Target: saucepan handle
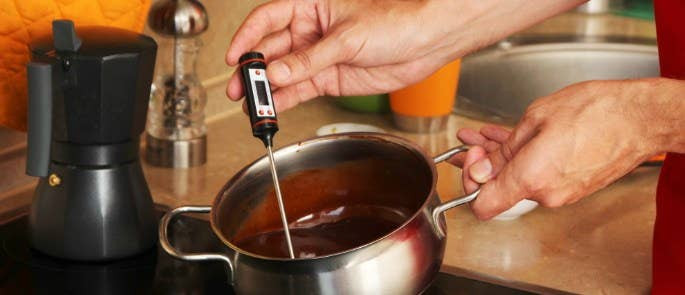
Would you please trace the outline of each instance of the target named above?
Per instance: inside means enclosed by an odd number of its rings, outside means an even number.
[[[441,204],[434,208],[432,212],[433,225],[435,229],[437,234],[441,237],[445,237],[445,233],[440,223],[440,216],[443,212],[447,210],[466,203],[473,201],[479,194],[480,190],[477,190],[471,193],[448,201]],[[435,164],[443,162],[449,159],[458,153],[465,152],[469,150],[469,146],[463,145],[451,149],[433,158]]]
[[[208,213],[211,211],[211,207],[207,206],[184,206],[175,209],[165,214],[161,220],[159,230],[159,236],[160,244],[165,251],[170,255],[176,258],[187,261],[206,261],[217,260],[225,262],[228,267],[230,283],[232,283],[234,270],[232,261],[228,256],[218,253],[185,253],[177,249],[171,245],[168,239],[168,234],[169,224],[175,216],[186,213]]]

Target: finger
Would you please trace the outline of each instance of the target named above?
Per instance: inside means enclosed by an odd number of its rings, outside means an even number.
[[[464,190],[467,194],[473,192],[479,188],[479,184],[471,179],[469,175],[469,167],[479,160],[483,158],[487,157],[486,151],[482,147],[478,146],[473,146],[466,154],[463,167],[462,174],[462,181]]]
[[[469,128],[463,128],[458,131],[457,136],[459,140],[465,144],[473,146],[475,145],[482,146],[489,153],[496,151],[500,146],[501,144],[497,142],[488,139],[479,132]],[[450,159],[450,163],[451,163],[459,167],[462,167],[467,154],[461,153]]]
[[[475,215],[482,220],[487,220],[505,211],[513,206],[519,201],[527,197],[528,192],[520,177],[515,177],[522,171],[515,171],[514,167],[521,167],[517,157],[508,165],[502,169],[498,175],[493,179],[481,186],[481,190],[477,198],[471,203],[471,207]]]
[[[226,94],[230,100],[237,101],[241,99],[245,96],[242,83],[238,69],[236,69],[230,78],[227,84]],[[271,85],[272,92],[278,90],[278,87]]]
[[[458,167],[463,167],[466,157],[466,153],[459,153],[448,160],[448,162]],[[488,141],[478,147],[484,148],[487,153],[491,153],[497,151],[501,144],[497,143],[493,141]],[[476,145],[471,145],[474,146],[478,146]]]
[[[250,13],[234,35],[226,55],[226,63],[232,66],[237,65],[239,57],[253,48],[266,36],[270,34],[284,29],[291,23],[293,16],[295,1],[281,0],[269,2],[259,6]]]
[[[549,169],[546,162],[538,160],[550,157],[544,153],[549,150],[548,143],[551,141],[540,136],[537,136],[526,142],[520,149],[517,155],[498,173],[496,177],[481,186],[481,190],[478,196],[471,206],[476,216],[481,220],[489,219],[510,208],[523,199],[528,199],[542,201],[541,197],[546,194],[542,188],[546,182],[550,181],[546,179]]]
[[[469,128],[460,128],[457,133],[457,138],[464,144],[473,146],[476,145],[482,145],[486,143],[487,139],[479,133],[479,132]],[[449,158],[448,162],[458,167],[463,167],[466,156],[467,153],[459,153],[450,159]]]
[[[480,129],[480,133],[484,136],[490,140],[500,143],[503,143],[508,139],[512,132],[502,127],[494,125],[486,125]]]
[[[539,122],[524,118],[512,132],[510,136],[494,151],[488,154],[488,158],[481,160],[474,164],[469,173],[471,178],[475,181],[481,183],[485,183],[499,173],[505,166],[517,154],[521,147],[537,134]]]
[[[447,160],[447,162],[457,167],[462,168],[464,167],[464,163],[466,159],[468,152],[466,153],[459,153]]]
[[[481,146],[489,153],[495,152],[501,147],[502,143],[500,143],[490,140],[486,140]]]
[[[271,63],[267,70],[267,74],[273,83],[280,86],[290,85],[310,79],[324,69],[336,64],[348,58],[341,48],[335,34],[324,38],[311,46],[289,54]]]
[[[267,63],[280,58],[290,52],[292,48],[292,42],[291,33],[289,29],[285,29],[274,33],[268,36],[262,40],[255,46],[253,50],[264,54]]]
[[[274,104],[277,112],[283,111],[291,108],[302,102],[313,98],[319,96],[319,92],[311,79],[301,82],[296,84],[280,88],[273,93]]]
[[[462,142],[465,144],[470,145],[480,145],[484,144],[487,140],[487,138],[485,137],[477,131],[469,128],[462,128],[458,130],[457,134],[457,138]]]
[[[226,94],[229,99],[233,101],[238,101],[245,96],[243,87],[241,79],[239,75],[236,70],[227,83]],[[279,87],[271,87],[272,92],[277,90]]]
[[[236,101],[240,100],[244,95],[243,87],[242,84],[238,69],[236,69],[228,81],[226,93],[229,99]]]
[[[263,53],[267,62],[280,57],[289,52],[291,46],[290,31],[287,29],[272,34],[268,36],[257,45],[253,50]],[[241,99],[244,95],[243,85],[242,84],[239,75],[239,69],[236,69],[229,80],[227,87],[226,93],[229,99],[236,101]]]

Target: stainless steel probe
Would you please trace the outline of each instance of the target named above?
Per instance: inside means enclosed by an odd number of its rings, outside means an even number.
[[[278,130],[277,119],[270,88],[269,82],[266,76],[266,66],[263,54],[256,52],[248,52],[240,57],[239,61],[241,74],[250,121],[252,128],[253,136],[261,139],[267,150],[270,163],[271,173],[276,194],[280,213],[290,258],[295,258],[283,201],[279,184],[275,162],[272,151],[272,143],[273,137]]]

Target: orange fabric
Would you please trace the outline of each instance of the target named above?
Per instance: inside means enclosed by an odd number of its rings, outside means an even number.
[[[0,125],[19,130],[26,130],[27,102],[27,94],[25,65],[29,60],[29,52],[28,45],[34,38],[51,33],[51,21],[55,19],[71,19],[76,26],[89,25],[103,25],[117,27],[140,32],[144,27],[150,0],[0,0],[0,66]]]

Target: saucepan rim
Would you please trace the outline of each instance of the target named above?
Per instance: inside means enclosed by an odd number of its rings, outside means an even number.
[[[229,188],[245,174],[247,170],[261,161],[266,161],[266,155],[259,158],[244,167],[231,178],[220,190],[212,203],[210,215],[210,225],[215,235],[227,246],[239,254],[258,259],[279,262],[297,262],[321,260],[344,255],[376,244],[403,229],[417,217],[429,203],[435,192],[437,180],[436,166],[432,157],[429,157],[421,147],[414,143],[401,137],[385,133],[367,132],[351,132],[312,137],[274,150],[274,156],[290,151],[299,149],[307,145],[325,141],[341,139],[354,139],[373,140],[396,144],[406,148],[422,158],[431,170],[431,186],[430,191],[427,195],[423,196],[424,199],[420,207],[401,224],[386,234],[374,240],[356,247],[333,253],[319,256],[302,258],[286,258],[265,256],[250,252],[238,247],[229,241],[218,227],[215,220],[219,217],[216,209],[225,196],[225,192]],[[434,222],[429,217],[430,223]]]

